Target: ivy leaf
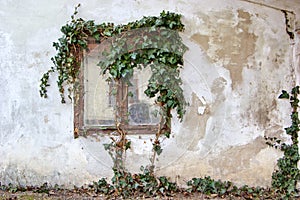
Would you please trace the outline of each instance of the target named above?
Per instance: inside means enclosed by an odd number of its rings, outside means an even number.
[[[131,59],[135,60],[137,58],[137,54],[138,53],[134,52],[130,54]]]
[[[167,106],[170,108],[172,108],[174,103],[172,100],[168,100],[167,102]]]
[[[134,96],[132,92],[130,90],[128,93],[128,97],[133,97]]]
[[[167,138],[170,138],[170,134],[172,134],[168,131],[167,131],[164,133]]]
[[[160,155],[162,153],[162,149],[160,145],[158,144],[154,144],[153,149],[157,154],[158,155]]]
[[[128,141],[125,145],[125,150],[128,150],[131,146],[131,141]]]
[[[97,42],[100,41],[100,33],[96,33],[95,35],[94,33],[94,37]]]
[[[299,94],[300,93],[299,86],[297,86],[293,88],[291,94]]]
[[[107,29],[102,33],[106,36],[111,37],[112,36],[112,32],[109,30]]]
[[[117,70],[112,68],[110,71],[110,73],[112,76],[112,77],[116,78],[118,74],[118,72],[116,71]]]
[[[289,99],[289,94],[286,92],[288,91],[282,90],[282,94],[277,98],[282,99]]]

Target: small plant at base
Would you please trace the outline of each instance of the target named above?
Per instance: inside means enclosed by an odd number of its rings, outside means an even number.
[[[247,185],[241,186],[243,187],[238,187],[231,182],[229,181],[224,181],[211,179],[211,177],[207,176],[203,178],[194,178],[186,183],[189,187],[186,191],[190,193],[193,192],[198,192],[202,194],[205,194],[212,197],[217,197],[233,199],[242,197],[242,199],[277,199],[279,198],[275,193],[273,190],[267,189],[260,187],[250,187]]]
[[[238,188],[235,186],[230,182],[221,182],[220,180],[216,181],[207,176],[208,177],[200,178],[194,178],[191,180],[187,182],[187,185],[191,187],[187,189],[190,192],[195,192],[195,191],[203,193],[208,195],[215,194],[219,195],[221,196],[233,191],[237,191]]]
[[[96,193],[100,193],[103,194],[108,195],[112,193],[113,193],[114,189],[113,186],[112,186],[107,182],[105,178],[101,178],[98,182],[95,182],[91,185],[88,186],[93,189]]]
[[[132,174],[126,171],[114,170],[114,175],[111,180],[113,184],[110,184],[103,178],[89,186],[92,189],[97,193],[100,193],[112,196],[116,196],[126,198],[134,196],[154,197],[155,196],[172,196],[172,194],[178,191],[178,187],[177,187],[176,183],[171,182],[164,176],[159,177],[155,177],[150,171],[145,168],[141,167],[142,173],[136,174]]]

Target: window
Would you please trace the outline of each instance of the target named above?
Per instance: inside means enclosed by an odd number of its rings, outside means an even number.
[[[100,133],[110,133],[116,130],[115,118],[118,117],[122,124],[122,127],[126,130],[128,134],[142,134],[155,133],[158,127],[159,119],[155,114],[158,108],[155,104],[154,100],[148,98],[144,93],[151,74],[150,68],[136,69],[130,81],[130,85],[121,80],[117,84],[113,81],[106,81],[107,77],[100,74],[100,67],[97,65],[101,56],[101,49],[103,49],[100,44],[90,42],[89,47],[90,51],[84,53],[84,57],[80,72],[78,85],[75,85],[76,89],[74,108],[74,116],[75,138],[79,135],[87,136],[88,135]],[[116,108],[118,112],[117,116],[115,114]]]

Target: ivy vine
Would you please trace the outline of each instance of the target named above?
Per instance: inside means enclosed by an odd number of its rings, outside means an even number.
[[[170,137],[171,127],[172,110],[176,110],[178,119],[182,119],[185,112],[186,103],[181,86],[180,70],[183,65],[183,55],[188,48],[183,44],[178,32],[184,31],[184,26],[181,21],[181,15],[163,11],[160,16],[144,17],[140,20],[123,25],[116,26],[112,23],[95,24],[93,20],[86,21],[81,18],[75,18],[78,11],[79,3],[69,22],[61,28],[63,36],[53,43],[53,47],[57,50],[57,54],[51,58],[54,65],[41,77],[40,96],[46,98],[50,75],[54,72],[58,73],[57,83],[61,98],[61,102],[65,103],[66,87],[68,91],[68,96],[71,100],[75,89],[74,85],[78,80],[84,51],[88,51],[88,41],[92,39],[96,42],[104,45],[106,50],[102,54],[104,59],[98,60],[102,75],[109,74],[108,81],[113,80],[117,83],[123,81],[128,85],[135,69],[149,67],[152,72],[147,88],[144,92],[149,98],[154,98],[161,111],[161,118],[158,130],[153,141],[153,154],[150,168],[143,168],[144,174],[133,175],[125,171],[123,159],[124,152],[130,147],[130,141],[126,139],[126,130],[122,130],[122,124],[116,111],[116,126],[119,138],[113,140],[111,144],[106,144],[105,148],[114,159],[114,177],[112,181],[117,191],[122,192],[131,187],[124,196],[129,194],[142,184],[155,184],[155,191],[172,190],[177,190],[175,185],[163,177],[158,180],[153,176],[154,161],[157,155],[161,154],[162,150],[160,143],[160,136]],[[292,109],[291,119],[293,124],[284,130],[291,136],[291,144],[282,141],[275,137],[266,137],[267,144],[283,151],[284,156],[278,160],[278,169],[272,174],[272,186],[282,198],[294,198],[297,194],[297,183],[300,178],[300,173],[297,165],[300,159],[298,145],[299,119],[297,110],[299,105],[299,85],[289,93],[283,90],[279,98],[284,99],[289,99]],[[196,191],[219,194],[221,196],[233,189],[231,183],[215,181],[207,177],[203,179],[194,179],[188,182],[191,191]],[[97,187],[100,191],[112,190],[110,185],[107,189],[102,179]],[[244,187],[250,194],[254,188]],[[257,189],[256,193],[261,193],[263,189]],[[233,191],[240,191],[235,186]],[[134,178],[138,176],[138,181]]]
[[[75,7],[75,11],[69,22],[60,29],[63,35],[58,41],[53,43],[53,47],[57,50],[57,54],[51,58],[54,65],[41,77],[40,92],[41,97],[47,98],[47,90],[50,74],[54,72],[58,73],[57,83],[61,98],[61,102],[65,103],[66,87],[68,91],[68,97],[72,100],[76,87],[73,86],[77,83],[84,51],[89,51],[88,46],[89,41],[92,40],[104,46],[104,50],[98,64],[100,66],[102,75],[106,74],[109,76],[107,82],[112,80],[116,83],[116,87],[119,87],[121,82],[130,85],[130,79],[133,75],[134,70],[147,67],[151,68],[152,73],[148,82],[147,89],[143,92],[150,98],[155,98],[155,102],[159,106],[161,119],[158,125],[158,130],[153,141],[153,154],[150,169],[153,169],[156,155],[161,153],[160,136],[170,137],[171,127],[172,110],[176,110],[178,119],[182,119],[185,112],[186,103],[181,86],[180,70],[183,65],[183,55],[187,49],[178,33],[184,30],[184,26],[181,21],[181,15],[165,11],[161,12],[159,16],[143,17],[142,19],[123,25],[116,26],[112,23],[107,23],[97,24],[92,20],[87,21],[81,18],[76,18],[80,4]],[[105,148],[113,158],[114,162],[114,169],[124,170],[123,161],[124,152],[130,147],[130,142],[126,137],[126,130],[123,130],[121,117],[118,110],[123,106],[117,103],[116,110],[116,127],[119,138],[113,138],[112,143],[105,145]]]
[[[300,179],[300,172],[298,168],[298,163],[300,159],[299,153],[298,142],[298,138],[299,126],[300,122],[298,113],[299,101],[298,96],[300,91],[299,86],[295,86],[289,94],[286,90],[282,90],[282,94],[278,97],[281,99],[289,99],[292,110],[291,119],[292,123],[290,127],[285,128],[286,134],[290,136],[291,140],[291,143],[287,142],[282,142],[282,140],[275,137],[264,137],[267,141],[266,143],[271,146],[284,152],[284,156],[278,160],[277,164],[278,168],[274,172],[272,175],[272,187],[277,190],[277,192],[281,194],[283,199],[287,199],[295,197],[298,192],[297,188],[297,184]]]
[[[63,35],[58,41],[53,43],[53,47],[57,50],[57,54],[51,59],[54,64],[41,78],[40,91],[40,96],[47,98],[47,88],[49,86],[49,77],[52,72],[58,72],[58,78],[57,83],[61,97],[61,102],[65,104],[65,86],[71,86],[67,89],[73,93],[73,85],[78,77],[83,51],[88,49],[88,39],[93,38],[96,42],[100,43],[110,37],[116,36],[114,42],[118,39],[118,45],[114,44],[110,50],[103,53],[110,56],[99,63],[102,69],[103,75],[108,71],[112,78],[118,79],[132,76],[134,68],[141,64],[155,64],[160,63],[166,71],[160,71],[152,76],[151,80],[145,93],[150,97],[154,97],[158,92],[162,94],[156,99],[171,109],[177,107],[178,114],[181,119],[183,115],[184,98],[173,102],[167,101],[174,98],[171,93],[164,94],[169,90],[168,85],[161,82],[154,84],[155,77],[162,75],[167,76],[166,80],[168,84],[173,77],[174,81],[173,84],[180,79],[179,74],[175,69],[181,68],[183,64],[183,55],[187,48],[181,41],[177,31],[184,31],[184,26],[180,19],[182,15],[163,11],[159,17],[144,17],[140,20],[123,25],[114,26],[114,23],[103,23],[98,25],[92,20],[85,21],[81,18],[76,18],[80,4],[75,9],[74,13],[71,17],[72,20],[60,28]],[[126,41],[128,37],[122,40],[121,35],[135,29],[142,29],[143,33],[143,37],[135,38],[134,51],[122,54],[120,54],[120,49],[124,49],[128,51],[128,47],[123,47],[128,44]],[[178,90],[173,92],[178,96],[183,97],[181,88],[173,87]],[[156,65],[152,69],[153,72],[158,72],[160,66]],[[168,41],[161,50],[159,44]],[[153,35],[155,32],[157,37],[147,37],[147,35]],[[153,47],[148,50],[148,46]],[[70,98],[72,93],[68,93]]]

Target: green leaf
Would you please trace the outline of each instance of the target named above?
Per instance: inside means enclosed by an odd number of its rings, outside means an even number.
[[[116,95],[117,93],[117,88],[116,90],[115,88],[111,90],[111,95]]]
[[[135,60],[137,58],[137,54],[138,53],[134,52],[130,54],[131,59]]]
[[[299,94],[299,86],[297,86],[293,88],[291,92],[291,94],[295,94],[293,95],[298,94]]]
[[[112,32],[109,30],[107,29],[102,33],[106,36],[111,37],[112,36]]]
[[[163,134],[168,138],[170,138],[170,134],[172,134],[168,131],[167,131]]]
[[[159,156],[162,152],[162,149],[160,145],[159,144],[155,144],[153,150],[154,148],[154,150]]]
[[[129,149],[131,146],[131,141],[128,141],[125,145],[125,150]]]
[[[100,41],[100,33],[96,33],[98,34],[94,34],[94,37],[96,41]]]
[[[289,99],[289,94],[286,92],[288,91],[282,90],[282,94],[277,98],[282,99]]]
[[[134,96],[132,92],[130,90],[128,93],[128,97],[133,97]]]

